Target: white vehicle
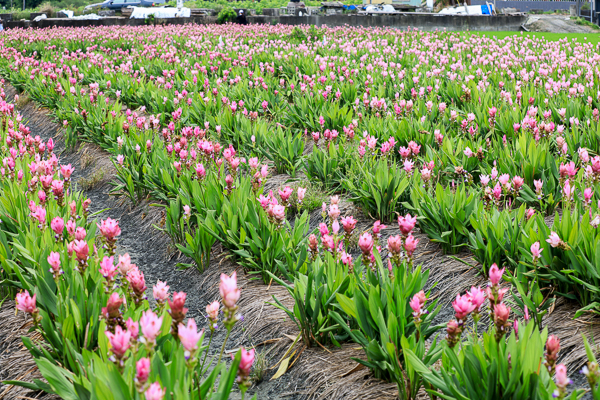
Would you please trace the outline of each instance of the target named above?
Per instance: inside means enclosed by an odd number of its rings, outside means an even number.
[[[368,5],[366,6],[364,11],[358,12],[361,14],[367,14],[371,15],[378,14],[398,14],[398,13],[394,8],[392,5],[386,4],[387,5],[382,4],[380,5]]]

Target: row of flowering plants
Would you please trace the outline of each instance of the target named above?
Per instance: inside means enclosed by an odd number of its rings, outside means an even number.
[[[398,383],[401,398],[414,398],[420,386],[458,398],[479,398],[482,390],[492,396],[509,388],[516,397],[531,393],[566,395],[564,368],[552,384],[551,375],[530,367],[536,362],[546,335],[538,330],[551,290],[580,302],[583,312],[598,309],[596,229],[600,220],[595,197],[600,169],[597,102],[590,65],[587,74],[575,71],[575,58],[550,68],[548,54],[520,56],[530,64],[524,69],[497,42],[469,40],[464,45],[470,52],[454,50],[458,36],[384,31],[385,52],[373,51],[373,31],[332,32],[331,42],[272,41],[254,27],[240,28],[235,37],[217,27],[194,27],[176,40],[177,28],[171,27],[156,33],[138,27],[119,30],[120,40],[95,29],[81,39],[67,29],[69,47],[53,47],[61,42],[55,31],[43,39],[36,33],[14,33],[7,37],[0,68],[10,81],[50,108],[65,126],[67,140],[91,140],[112,154],[118,173],[117,191],[135,202],[149,196],[162,202],[166,214],[164,228],[201,269],[208,267],[212,245],[219,240],[249,272],[284,285],[296,302],[292,310],[274,300],[298,326],[305,346],[334,344],[351,338],[365,349],[364,363],[379,377]],[[428,274],[411,261],[419,240],[412,235],[416,225],[446,252],[454,254],[467,247],[473,251],[483,274],[490,277],[490,316],[496,330],[461,343],[466,317],[473,312],[476,327],[484,291],[476,288],[455,301],[457,320],[448,325],[447,347],[459,355],[457,363],[444,343],[434,338],[439,326],[431,325],[438,306],[424,290]],[[263,185],[273,170],[294,176],[302,172],[328,189],[345,194],[377,222],[365,232],[358,232],[354,216],[341,214],[337,195],[324,205],[318,230],[310,231],[305,187],[288,185],[266,192]],[[521,332],[507,336],[510,316],[493,264],[508,266],[519,306],[533,315]],[[489,384],[467,395],[448,382],[475,354],[486,366]],[[592,57],[593,48],[562,43],[547,44],[557,51]],[[540,350],[525,360],[512,355],[530,341]],[[397,224],[401,232],[380,243],[383,224]],[[371,45],[351,47],[346,58],[337,56],[349,37]],[[518,45],[536,54],[539,42],[523,38]],[[441,357],[444,368],[441,376],[429,371]],[[528,367],[511,369],[506,354]],[[506,384],[506,371],[513,371],[515,387]],[[543,220],[561,208],[550,228]],[[184,39],[195,35],[206,40],[193,45]],[[277,27],[275,32],[285,38],[287,28]],[[428,51],[436,46],[447,49],[438,54]],[[470,369],[469,380],[479,376]]]
[[[139,399],[201,398],[228,399],[236,378],[243,393],[250,385],[249,376],[255,351],[239,350],[229,366],[222,358],[223,350],[216,360],[208,357],[209,345],[205,345],[205,337],[213,335],[216,327],[222,323],[229,332],[238,319],[236,303],[240,296],[235,277],[222,276],[220,288],[223,303],[215,302],[207,307],[211,332],[199,331],[193,318],[186,319],[185,292],[171,293],[167,284],[159,280],[151,291],[146,286],[144,274],[130,259],[128,254],[116,255],[116,243],[121,232],[118,222],[109,218],[98,221],[87,211],[91,203],[72,184],[73,167],[60,164],[51,138],[46,142],[31,133],[13,105],[2,100],[2,166],[0,214],[2,269],[0,273],[3,286],[16,295],[16,309],[31,316],[31,332],[39,333],[41,339],[22,337],[45,380],[31,383],[15,381],[7,382],[55,394],[65,399],[95,399],[102,398]],[[153,293],[153,306],[148,302],[147,293]]]

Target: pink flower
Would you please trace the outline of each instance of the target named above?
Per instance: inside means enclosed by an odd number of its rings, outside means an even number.
[[[533,244],[532,244],[530,248],[533,258],[534,261],[538,260],[541,256],[543,249],[540,248],[540,242],[538,241]]]
[[[494,312],[495,320],[496,324],[500,325],[504,325],[507,321],[510,315],[510,307],[507,307],[505,304],[501,303],[500,304],[496,304],[494,307]]]
[[[251,368],[253,364],[255,357],[255,349],[247,350],[242,347],[241,350],[241,358],[238,373],[246,377],[249,376]],[[232,359],[235,357],[232,353]]]
[[[145,395],[146,400],[162,400],[164,397],[166,393],[166,389],[162,389],[159,382],[155,382],[150,385],[150,387],[146,390]]]
[[[351,266],[353,261],[352,256],[349,254],[345,252],[342,252],[341,256],[341,260],[344,265],[347,266]]]
[[[107,220],[102,220],[100,225],[98,226],[102,235],[108,240],[112,240],[121,234],[121,230],[118,225],[118,221],[114,220],[108,217]]]
[[[563,388],[570,384],[571,380],[568,378],[566,365],[562,364],[558,364],[555,368],[555,382],[558,387],[562,387]]]
[[[157,337],[160,332],[162,325],[163,319],[161,316],[160,318],[150,310],[146,310],[142,315],[139,322],[140,322],[141,330],[144,337],[149,343],[154,343]]]
[[[139,323],[136,321],[132,321],[134,320],[130,317],[126,322],[126,326],[128,331],[130,332],[132,340],[137,340],[139,333]]]
[[[288,201],[289,198],[293,192],[293,190],[291,187],[287,186],[282,190],[279,190],[279,195],[281,199],[284,203]]]
[[[541,180],[534,180],[534,184],[536,191],[537,192],[541,192],[543,187],[543,181]]]
[[[412,297],[413,298],[409,301],[409,305],[413,311],[413,316],[417,316],[421,314],[423,305],[417,295],[416,295]]]
[[[240,289],[237,288],[237,276],[235,270],[231,276],[231,277],[221,273],[220,280],[219,290],[224,306],[230,309],[236,308],[236,304],[240,297]]]
[[[79,241],[85,240],[87,234],[86,230],[82,227],[77,227],[77,228],[75,231],[75,232],[74,236],[76,240],[81,240]]]
[[[514,189],[518,191],[524,183],[524,179],[518,176],[514,176],[512,182]]]
[[[62,235],[62,234],[64,230],[64,221],[63,219],[59,217],[55,217],[51,222],[51,229],[58,235]]]
[[[474,154],[472,150],[468,147],[464,150],[464,152],[463,153],[469,158],[473,156]]]
[[[52,266],[52,271],[57,272],[59,272],[61,263],[60,254],[57,252],[51,252],[49,256],[47,258],[48,263]]]
[[[102,308],[102,315],[106,318],[116,318],[120,316],[119,310],[125,299],[120,298],[118,292],[113,292],[109,297],[107,301],[107,306]]]
[[[470,291],[466,294],[469,296],[470,303],[471,302],[475,308],[474,310],[478,312],[479,312],[481,307],[485,301],[486,299],[486,295],[484,291],[479,287],[472,287]]]
[[[208,318],[212,321],[216,321],[218,318],[218,313],[220,308],[220,304],[218,301],[214,301],[206,306],[206,310]]]
[[[403,236],[407,236],[411,233],[415,226],[417,221],[417,217],[416,216],[412,217],[409,212],[405,217],[399,216],[398,218],[398,222],[400,230]]]
[[[121,327],[117,325],[114,334],[109,331],[104,331],[109,340],[111,345],[111,350],[117,359],[122,359],[129,348],[130,344],[131,335],[129,331],[124,331]]]
[[[186,360],[198,349],[198,343],[203,335],[203,329],[199,332],[197,331],[197,327],[194,319],[190,318],[188,321],[187,326],[180,324],[178,326],[178,336],[183,347],[186,353]]]
[[[501,281],[503,273],[504,273],[505,269],[503,268],[500,270],[497,266],[495,262],[491,267],[489,271],[489,277],[491,282],[494,286],[499,284],[498,283]]]
[[[379,220],[375,222],[373,226],[373,233],[377,236],[375,237],[379,237],[380,235],[381,230],[385,229],[386,227],[386,225],[381,224]]]
[[[285,207],[282,205],[277,204],[279,205],[274,205],[272,209],[272,213],[277,222],[282,223],[285,219]]]
[[[307,190],[308,189],[304,188],[299,187],[297,190],[297,193],[298,201],[301,202],[303,201]]]
[[[360,237],[358,243],[359,247],[365,256],[366,255],[370,255],[371,252],[374,244],[372,236],[367,232],[364,232]]]
[[[590,159],[589,155],[586,149],[580,147],[578,150],[579,157],[583,164],[584,163],[588,163]]]
[[[498,179],[499,183],[503,186],[506,186],[510,179],[510,176],[507,174],[502,174]]]
[[[546,241],[548,243],[553,247],[555,248],[559,246],[562,242],[561,238],[560,238],[556,232],[552,231],[549,237]]]
[[[146,383],[149,377],[150,369],[150,358],[144,357],[137,361],[136,366],[136,374],[135,379],[138,384],[142,385]]]
[[[119,261],[117,265],[121,274],[125,275],[130,271],[132,266],[129,254],[127,253],[119,257]]]
[[[74,240],[73,250],[76,254],[76,256],[78,260],[83,261],[87,260],[89,253],[89,249],[88,244],[86,241],[82,240]]]
[[[329,234],[329,230],[326,224],[324,223],[320,223],[319,227],[319,231],[322,237],[323,235]]]
[[[169,295],[169,287],[166,283],[159,280],[158,280],[156,284],[153,288],[153,296],[156,301],[160,303],[163,303],[168,299]]]
[[[345,232],[349,234],[353,233],[352,232],[355,228],[357,221],[352,217],[354,216],[351,216],[347,217],[343,217],[341,218],[342,226]]]
[[[142,297],[146,291],[147,287],[145,283],[145,278],[143,272],[137,268],[133,268],[127,273],[126,278],[137,297]]]
[[[404,248],[409,258],[412,257],[413,254],[416,248],[419,241],[419,239],[415,239],[412,235],[409,235],[406,239],[404,244]]]
[[[458,293],[456,299],[456,300],[451,303],[455,311],[457,319],[462,320],[466,318],[468,314],[475,310],[476,306],[471,303],[470,297],[468,294],[461,297]]]
[[[195,166],[195,171],[198,178],[199,179],[203,179],[206,175],[206,171],[203,165],[203,164],[200,163]]]
[[[337,204],[331,204],[329,208],[329,214],[328,212],[329,217],[333,220],[335,220],[340,216],[340,212],[339,208]]]
[[[388,238],[387,247],[388,251],[394,255],[398,255],[401,253],[402,247],[402,239],[399,234],[395,236],[391,236]]]
[[[74,171],[74,169],[70,164],[66,165],[61,165],[60,170],[61,175],[63,176],[65,180],[69,180],[71,176]]]
[[[101,274],[104,278],[108,280],[112,280],[116,274],[117,272],[117,267],[114,263],[114,257],[109,257],[105,256],[102,261],[100,265],[101,266],[99,270]]]
[[[590,203],[593,196],[593,189],[591,188],[586,188],[584,191],[584,199],[586,203]]]
[[[16,306],[17,310],[20,310],[26,313],[31,314],[37,312],[36,303],[36,294],[34,294],[32,298],[26,289],[25,291],[17,294],[16,299]]]

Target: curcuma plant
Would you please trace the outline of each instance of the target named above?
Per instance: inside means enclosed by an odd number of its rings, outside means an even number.
[[[405,204],[407,208],[414,210],[418,217],[420,227],[433,241],[438,243],[447,254],[456,254],[466,245],[472,228],[471,223],[471,215],[477,210],[478,200],[474,192],[470,192],[466,185],[461,184],[454,187],[443,188],[439,183],[435,188],[434,197],[422,188],[415,186],[411,194],[411,204]]]
[[[437,301],[428,301],[429,295],[423,291],[429,274],[427,270],[422,272],[420,267],[412,268],[412,263],[395,257],[394,262],[389,261],[388,268],[384,268],[378,253],[374,251],[374,261],[366,261],[364,254],[362,262],[370,268],[362,269],[358,260],[354,270],[356,286],[351,297],[341,293],[336,294],[341,314],[336,311],[331,312],[332,317],[345,329],[353,340],[362,346],[367,356],[366,360],[355,359],[370,369],[376,377],[397,383],[400,399],[415,399],[422,384],[421,377],[416,370],[406,363],[405,354],[409,348],[428,366],[432,366],[440,357],[441,351],[436,338],[426,346],[425,342],[441,327],[432,325],[433,320],[440,310]],[[365,279],[360,278],[364,273]]]
[[[361,205],[367,213],[376,219],[386,222],[392,221],[402,210],[402,201],[408,199],[408,193],[405,194],[406,189],[409,188],[409,180],[398,166],[393,162],[390,164],[386,159],[375,161],[371,166],[369,162],[361,163],[354,163],[348,179],[342,181],[343,187],[350,193],[352,201]]]

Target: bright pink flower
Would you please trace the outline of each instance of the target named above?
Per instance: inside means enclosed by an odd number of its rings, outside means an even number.
[[[47,258],[48,263],[52,266],[52,271],[57,272],[59,272],[61,263],[60,254],[57,252],[51,252],[49,256]]]
[[[102,267],[99,270],[101,274],[105,279],[112,280],[115,276],[117,272],[117,267],[114,263],[114,257],[109,257],[105,256],[102,261],[100,266]]]
[[[86,239],[87,234],[86,230],[82,227],[77,227],[77,229],[75,231],[74,237],[76,240],[80,240],[81,241]]]
[[[190,357],[198,348],[198,341],[202,338],[203,334],[203,329],[199,333],[197,330],[197,326],[194,319],[190,317],[186,326],[180,323],[178,326],[178,336],[183,347],[186,352],[186,359]]]
[[[554,248],[559,246],[562,242],[561,238],[560,238],[556,232],[552,231],[549,237],[546,241],[548,243]]]
[[[324,223],[320,223],[319,227],[319,231],[322,237],[323,235],[329,234],[329,230],[326,224]]]
[[[149,377],[150,371],[150,358],[144,357],[137,361],[136,366],[136,374],[135,379],[138,384],[142,385],[146,383]]]
[[[114,220],[108,217],[107,220],[102,220],[100,225],[98,226],[102,235],[108,240],[112,240],[121,234],[121,230],[118,225],[118,221]]]
[[[416,248],[419,241],[419,239],[415,239],[412,235],[409,235],[406,239],[404,243],[404,248],[409,258],[412,257],[413,254]]]
[[[277,204],[279,205],[274,205],[272,209],[273,216],[276,220],[277,222],[282,223],[285,219],[285,207],[282,205]]]
[[[378,238],[380,235],[381,230],[385,229],[386,227],[386,225],[381,224],[379,220],[375,222],[373,226],[373,232]]]
[[[512,182],[514,189],[518,191],[524,183],[524,179],[518,176],[514,176],[516,177],[513,177]]]
[[[119,261],[117,265],[121,274],[125,275],[131,270],[132,266],[129,254],[127,253],[119,256]]]
[[[113,292],[109,297],[107,301],[107,306],[102,308],[102,315],[107,318],[115,318],[121,315],[120,314],[119,310],[125,299],[120,298],[118,292]]]
[[[299,187],[297,191],[297,193],[298,201],[301,202],[303,201],[307,190],[308,189],[304,188]]]
[[[86,261],[89,255],[89,249],[88,244],[86,241],[82,240],[75,240],[74,243],[73,247],[73,251],[76,253],[76,257],[81,261]]]
[[[335,220],[339,217],[340,213],[340,212],[339,208],[337,204],[331,204],[329,208],[329,214],[328,212],[329,217],[333,220]]]
[[[293,190],[291,187],[287,186],[282,190],[279,190],[279,195],[281,199],[284,203],[288,201],[293,192]]]
[[[131,269],[130,269],[126,276],[126,278],[137,297],[142,297],[146,291],[147,287],[145,283],[145,278],[143,272],[136,267]]]
[[[342,226],[345,232],[349,234],[353,233],[352,232],[355,228],[357,221],[352,217],[354,216],[351,216],[347,217],[343,217],[341,218]]]
[[[127,331],[124,331],[121,327],[117,325],[114,334],[109,331],[104,331],[109,340],[111,345],[111,350],[117,359],[122,359],[125,354],[130,346],[131,333]]]
[[[532,244],[530,248],[533,258],[534,261],[540,258],[543,250],[540,246],[540,242],[538,241],[537,241],[533,244]]]
[[[216,321],[218,319],[218,315],[220,307],[220,303],[218,301],[214,301],[206,306],[206,310],[208,318],[212,321]]]
[[[503,186],[506,186],[510,179],[510,178],[509,174],[502,174],[498,179],[499,183]]]
[[[139,333],[139,323],[136,321],[132,321],[134,320],[130,317],[126,322],[126,326],[128,331],[130,332],[132,340],[137,340]]]
[[[558,387],[564,388],[572,382],[569,378],[567,374],[567,369],[565,365],[563,364],[558,364],[555,368],[555,382]]]
[[[62,234],[64,230],[64,221],[63,219],[59,217],[55,217],[51,222],[51,229],[58,235],[62,235]]]
[[[398,255],[401,253],[402,247],[402,239],[399,234],[395,236],[391,236],[388,238],[387,247],[388,251],[394,255]]]
[[[146,310],[142,315],[140,319],[140,325],[142,333],[147,341],[154,343],[161,329],[163,319],[161,316],[160,318],[150,310]]]
[[[155,382],[150,385],[150,387],[146,390],[145,395],[146,400],[163,400],[164,397],[166,393],[166,389],[162,389],[159,382]]]
[[[163,303],[168,299],[169,295],[169,287],[166,283],[159,280],[158,280],[156,284],[154,285],[153,290],[153,295],[154,299],[158,302]]]
[[[341,256],[341,260],[342,262],[345,266],[349,266],[352,265],[353,260],[351,255],[345,252],[342,252]]]
[[[36,303],[36,294],[34,294],[32,298],[26,289],[25,291],[17,294],[16,299],[16,308],[26,313],[31,314],[37,312]]]
[[[499,284],[502,278],[503,272],[504,274],[505,269],[503,268],[500,270],[494,262],[491,267],[489,271],[489,277],[491,282],[494,286]]]
[[[486,299],[486,295],[484,291],[479,287],[472,287],[470,291],[466,293],[469,297],[469,299],[475,308],[474,310],[478,312],[480,311],[481,307],[485,301]]]
[[[422,308],[423,304],[420,300],[419,296],[415,294],[409,302],[409,305],[413,311],[413,316],[418,317],[422,312]]]
[[[370,255],[371,252],[374,244],[372,236],[367,232],[364,232],[360,237],[358,243],[359,246],[364,255]]]
[[[494,307],[494,315],[496,320],[495,322],[500,325],[504,325],[507,322],[510,315],[510,307],[507,307],[505,304],[501,303],[500,304],[496,304]]]
[[[586,203],[590,203],[593,196],[593,189],[591,188],[586,188],[584,191],[584,199]]]
[[[416,216],[412,217],[409,212],[405,217],[401,216],[398,217],[398,222],[400,230],[403,236],[407,236],[411,233],[415,226],[417,221],[417,217]]]
[[[455,311],[456,317],[457,319],[462,320],[466,318],[477,306],[473,305],[468,294],[463,296],[457,295],[456,300],[451,303]]]
[[[236,308],[236,304],[240,297],[240,290],[237,286],[237,275],[235,270],[230,277],[225,274],[221,274],[220,279],[219,291],[223,302],[224,306],[230,309]]]
[[[255,349],[247,350],[243,347],[241,349],[241,358],[239,366],[239,375],[242,375],[246,377],[249,376],[251,368],[253,364],[255,357]],[[232,359],[235,357],[232,353]]]

